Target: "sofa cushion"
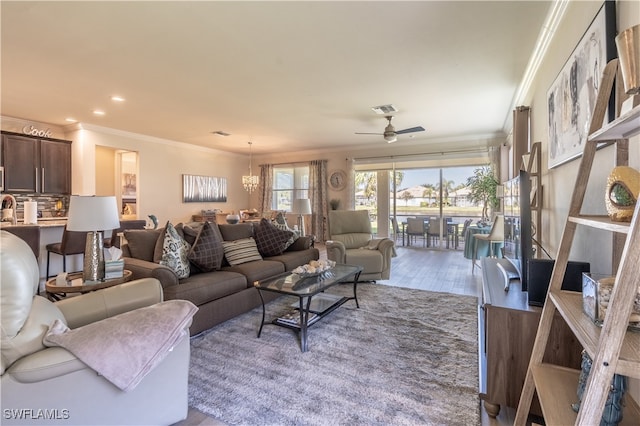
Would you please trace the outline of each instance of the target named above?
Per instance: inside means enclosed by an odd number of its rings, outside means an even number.
[[[359,265],[363,267],[366,273],[377,273],[382,272],[384,265],[384,258],[383,253],[377,250],[357,249],[348,249],[346,252],[346,261],[348,264]]]
[[[159,263],[172,269],[180,279],[188,277],[190,273],[189,262],[187,256],[190,248],[188,243],[180,236],[173,225],[169,222],[167,222],[164,238],[162,259]]]
[[[262,218],[259,224],[255,229],[255,238],[258,249],[262,256],[273,256],[280,255],[288,246],[287,244],[293,235],[293,232],[279,229],[266,219]],[[289,245],[294,242],[292,240]]]
[[[255,240],[251,238],[242,239],[233,241],[224,241],[223,244],[225,257],[230,265],[238,265],[244,263],[259,260],[263,260],[258,250]]]
[[[277,261],[283,263],[286,271],[291,271],[297,267],[308,263],[312,260],[319,260],[319,250],[315,248],[310,248],[296,251],[287,251],[280,255],[266,258],[265,260],[273,261]]]
[[[197,306],[237,293],[247,288],[247,279],[241,274],[228,271],[217,271],[212,273],[191,275],[190,277],[180,281],[180,285],[167,287],[163,290],[165,300],[180,299],[189,300]]]
[[[124,233],[131,256],[132,257],[143,260],[152,262],[154,259],[154,253],[155,245],[159,237],[164,230],[165,229],[151,230],[143,229],[145,230],[125,230]]]
[[[339,241],[343,243],[346,249],[356,249],[362,247],[367,246],[371,238],[371,234],[363,233],[348,233],[346,234],[335,234],[331,236],[331,240]]]
[[[200,272],[208,272],[216,270],[221,267],[224,251],[222,238],[216,225],[212,225],[207,221],[202,228],[188,254],[188,258],[191,263],[196,266]],[[184,228],[186,234],[188,227]]]
[[[223,267],[223,271],[236,272],[241,274],[246,277],[248,287],[252,287],[254,282],[270,278],[278,274],[285,272],[284,264],[278,261],[264,260],[262,261],[255,261],[233,266]]]
[[[247,238],[254,237],[253,223],[239,223],[237,224],[222,224],[218,225],[221,233],[223,237],[224,241],[233,241]]]

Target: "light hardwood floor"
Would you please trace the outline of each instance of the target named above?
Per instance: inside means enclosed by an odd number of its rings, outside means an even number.
[[[421,246],[403,247],[399,240],[397,249],[397,257],[392,260],[391,280],[379,281],[380,284],[419,289],[430,291],[445,292],[479,297],[481,289],[481,272],[476,268],[475,274],[471,274],[471,261],[464,258],[461,246],[456,250],[425,248]],[[481,411],[481,422],[482,426],[507,425],[512,425],[515,415],[515,410],[503,406],[498,417],[494,419],[489,417],[483,407]],[[204,426],[220,426],[225,425],[217,420],[209,417],[190,407],[187,419],[177,424],[177,426],[195,425]],[[317,244],[322,258],[326,258],[326,251],[323,245]]]

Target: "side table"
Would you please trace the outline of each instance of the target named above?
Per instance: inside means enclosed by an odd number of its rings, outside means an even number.
[[[52,301],[57,301],[66,296],[67,293],[86,293],[110,287],[130,281],[132,277],[132,271],[124,269],[122,277],[110,279],[106,279],[102,282],[95,284],[84,284],[82,280],[82,272],[71,273],[67,275],[67,285],[56,285],[56,278],[49,279],[46,283],[45,288],[47,297]],[[79,284],[73,284],[73,280],[78,280]]]

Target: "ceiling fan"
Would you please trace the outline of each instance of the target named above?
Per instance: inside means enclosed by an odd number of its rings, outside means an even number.
[[[355,134],[374,135],[383,135],[384,139],[389,143],[397,142],[397,135],[425,131],[425,129],[421,126],[414,127],[396,131],[391,122],[393,116],[384,116],[388,120],[388,124],[385,128],[384,133],[371,133],[355,132]]]

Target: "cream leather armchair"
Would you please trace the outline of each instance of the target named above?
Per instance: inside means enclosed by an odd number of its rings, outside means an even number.
[[[43,297],[36,295],[39,284],[39,268],[33,252],[23,240],[5,231],[0,231],[0,301],[1,329],[0,404],[3,425],[16,424],[71,424],[75,425],[140,424],[151,425],[172,424],[186,418],[188,409],[187,392],[190,351],[188,332],[173,346],[173,350],[131,390],[127,392],[121,390],[62,347],[44,347],[43,338],[51,323],[58,319],[72,329],[129,311],[162,302],[162,288],[157,280],[149,278],[78,296],[54,303]]]
[[[360,276],[361,281],[389,280],[391,267],[391,258],[396,256],[394,241],[388,238],[372,239],[372,233],[369,212],[365,210],[350,211],[346,210],[335,210],[329,212],[329,236],[330,240],[326,241],[327,258],[336,262],[362,266],[364,269]]]

